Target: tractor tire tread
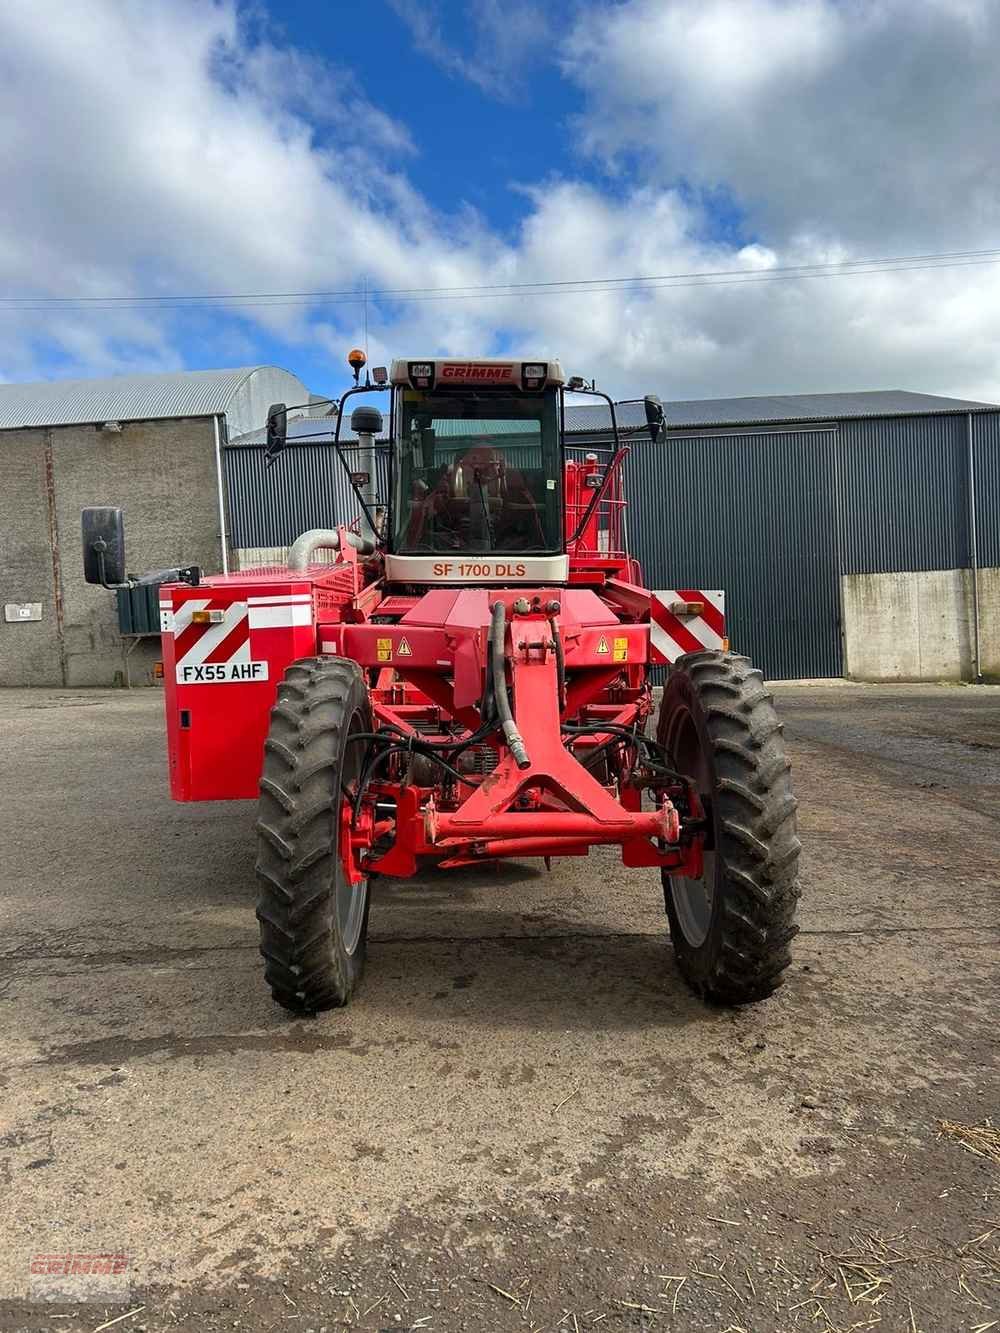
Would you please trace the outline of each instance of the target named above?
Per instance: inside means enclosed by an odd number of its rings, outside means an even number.
[[[791,790],[790,764],[785,754],[782,729],[760,671],[745,657],[708,650],[680,658],[670,673],[686,676],[690,693],[701,713],[707,749],[715,775],[714,798],[717,815],[717,856],[720,862],[715,891],[723,897],[706,943],[697,949],[690,947],[671,913],[671,924],[678,964],[689,985],[709,1001],[725,1004],[743,1004],[764,999],[780,985],[791,960],[790,943],[799,930],[793,918],[801,891],[797,876],[800,843],[796,829],[797,802]],[[658,733],[662,742],[668,732],[671,682],[667,680]],[[664,884],[669,903],[671,890],[665,873]]]
[[[359,977],[364,958],[367,906],[359,942],[352,956],[338,946],[335,878],[340,872],[335,813],[339,805],[344,732],[360,709],[364,728],[370,729],[366,686],[360,667],[347,659],[324,657],[301,660],[288,666],[271,711],[271,730],[265,746],[258,819],[257,914],[266,979],[276,1002],[295,1013],[310,1013],[347,1003]]]

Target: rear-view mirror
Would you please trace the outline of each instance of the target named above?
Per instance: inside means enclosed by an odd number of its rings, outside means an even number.
[[[273,405],[268,409],[266,427],[265,462],[271,462],[284,448],[287,441],[287,406],[283,403],[278,403]]]
[[[125,582],[125,543],[123,511],[120,507],[86,507],[82,512],[82,531],[84,575],[86,582],[106,586]]]
[[[647,395],[644,400],[646,420],[650,438],[653,443],[662,442],[666,437],[666,428],[664,410],[661,400],[656,395]]]

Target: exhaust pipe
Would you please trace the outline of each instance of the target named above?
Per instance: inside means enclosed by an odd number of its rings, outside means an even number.
[[[340,532],[333,529],[312,529],[300,535],[289,550],[287,560],[288,571],[305,574],[316,551],[322,549],[340,549]],[[348,533],[347,538],[350,545],[364,555],[374,554],[375,543],[364,536],[354,533]]]

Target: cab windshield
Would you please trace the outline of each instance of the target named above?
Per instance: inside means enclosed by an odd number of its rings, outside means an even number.
[[[557,415],[557,391],[553,388],[534,396],[478,391],[425,392],[406,388],[402,392],[395,474],[393,549],[398,553],[499,552],[547,553],[562,550],[561,473]]]

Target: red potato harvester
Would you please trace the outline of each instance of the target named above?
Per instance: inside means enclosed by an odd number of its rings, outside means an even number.
[[[772,993],[788,964],[798,894],[795,807],[779,723],[759,670],[729,649],[721,590],[648,590],[627,542],[623,471],[626,456],[612,400],[578,377],[567,381],[558,362],[484,359],[401,359],[358,384],[363,353],[350,354],[356,382],[338,404],[335,447],[355,490],[362,517],[355,527],[304,532],[289,550],[287,563],[206,579],[193,567],[126,580],[122,512],[108,507],[84,511],[85,577],[108,587],[159,582],[171,795],[178,801],[258,798],[258,915],[266,977],[278,1004],[306,1013],[347,1003],[363,971],[372,876],[412,877],[429,864],[456,868],[503,858],[586,856],[592,846],[618,846],[624,866],[660,868],[672,941],[680,970],[697,993],[716,1003],[749,1003]],[[568,394],[586,394],[607,402],[613,443],[603,454],[567,457],[563,426]],[[277,404],[269,413],[265,460],[274,463],[287,443],[287,408]],[[364,402],[349,416],[355,439],[340,439],[350,402],[367,394],[389,397],[388,444],[381,411]],[[662,404],[647,396],[644,410],[653,447],[666,439]],[[656,723],[650,668],[668,669]]]

